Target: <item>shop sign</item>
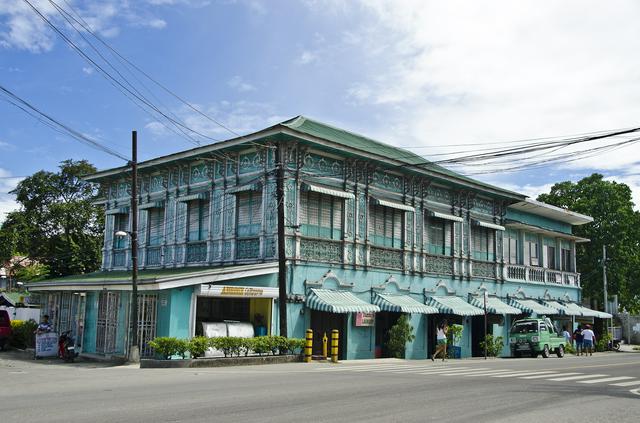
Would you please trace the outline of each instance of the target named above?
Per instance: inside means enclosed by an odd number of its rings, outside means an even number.
[[[360,327],[370,327],[374,326],[375,318],[375,313],[365,313],[359,312],[361,313],[356,313],[356,317],[355,326]]]
[[[35,338],[35,356],[39,358],[44,357],[55,357],[58,352],[58,337],[57,333],[53,332],[48,332],[46,333],[37,334]]]
[[[213,285],[203,284],[200,288],[200,291],[198,295],[203,296],[218,297],[241,298],[278,298],[278,288],[264,287],[231,286]]]

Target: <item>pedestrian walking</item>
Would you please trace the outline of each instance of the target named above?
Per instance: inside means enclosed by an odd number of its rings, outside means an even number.
[[[583,338],[581,325],[578,325],[576,329],[574,330],[573,335],[575,341],[576,351],[576,355],[580,356],[582,354],[583,348]]]
[[[438,325],[437,332],[437,345],[436,349],[434,353],[431,357],[432,361],[435,361],[435,357],[437,357],[442,351],[442,361],[445,361],[447,350],[447,343],[448,325],[446,320],[444,320]]]
[[[563,336],[565,340],[565,344],[571,344],[572,335],[567,331],[566,326],[563,326],[562,329],[562,336]]]
[[[588,353],[591,357],[593,351],[596,339],[595,340],[595,335],[590,325],[587,324],[582,332],[583,340],[583,347],[585,351],[585,357]]]

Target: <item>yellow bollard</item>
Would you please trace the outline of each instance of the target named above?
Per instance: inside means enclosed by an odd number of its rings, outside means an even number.
[[[332,329],[331,344],[331,360],[334,364],[338,362],[338,346],[339,334],[338,330],[334,329],[333,331]]]
[[[306,330],[305,351],[305,356],[304,358],[305,362],[310,363],[312,359],[312,353],[313,337],[313,333],[312,329],[308,329]]]
[[[328,339],[326,333],[326,331],[323,336],[322,343],[323,341],[323,357],[326,359],[328,356],[327,351],[328,343]]]

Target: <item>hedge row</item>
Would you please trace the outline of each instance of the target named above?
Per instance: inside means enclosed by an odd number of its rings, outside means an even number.
[[[247,355],[251,352],[261,355],[270,353],[274,355],[278,354],[283,355],[289,353],[293,354],[301,352],[304,347],[305,340],[297,338],[287,338],[280,336],[264,336],[251,338],[225,337],[208,338],[203,336],[199,336],[188,340],[171,337],[158,337],[148,343],[155,351],[157,355],[165,359],[169,359],[173,356],[180,356],[184,359],[188,351],[192,358],[203,357],[209,348],[217,349],[223,352],[225,357]]]
[[[12,347],[20,349],[34,348],[35,338],[34,333],[38,326],[38,323],[33,320],[23,321],[25,320],[12,320],[11,323],[12,333],[9,342]]]

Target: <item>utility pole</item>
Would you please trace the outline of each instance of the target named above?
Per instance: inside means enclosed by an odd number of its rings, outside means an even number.
[[[137,288],[138,266],[138,218],[137,195],[137,131],[132,131],[132,154],[131,167],[132,171],[131,192],[131,234],[130,232],[131,240],[132,276],[131,316],[131,338],[129,354],[129,361],[134,362],[139,362],[138,329],[138,292]]]
[[[607,282],[606,261],[606,247],[604,244],[602,247],[602,255],[603,273],[604,301],[604,312],[607,313],[608,311],[608,305]]]
[[[483,297],[484,301],[484,359],[487,360],[487,304],[488,292],[484,291]]]
[[[284,156],[280,141],[276,145],[277,174],[276,178],[277,186],[276,192],[277,204],[277,213],[278,265],[278,278],[279,296],[278,300],[279,308],[279,318],[280,336],[288,337],[287,321],[287,301],[286,278],[287,275],[285,249],[285,220],[284,185],[285,172],[284,165]]]

